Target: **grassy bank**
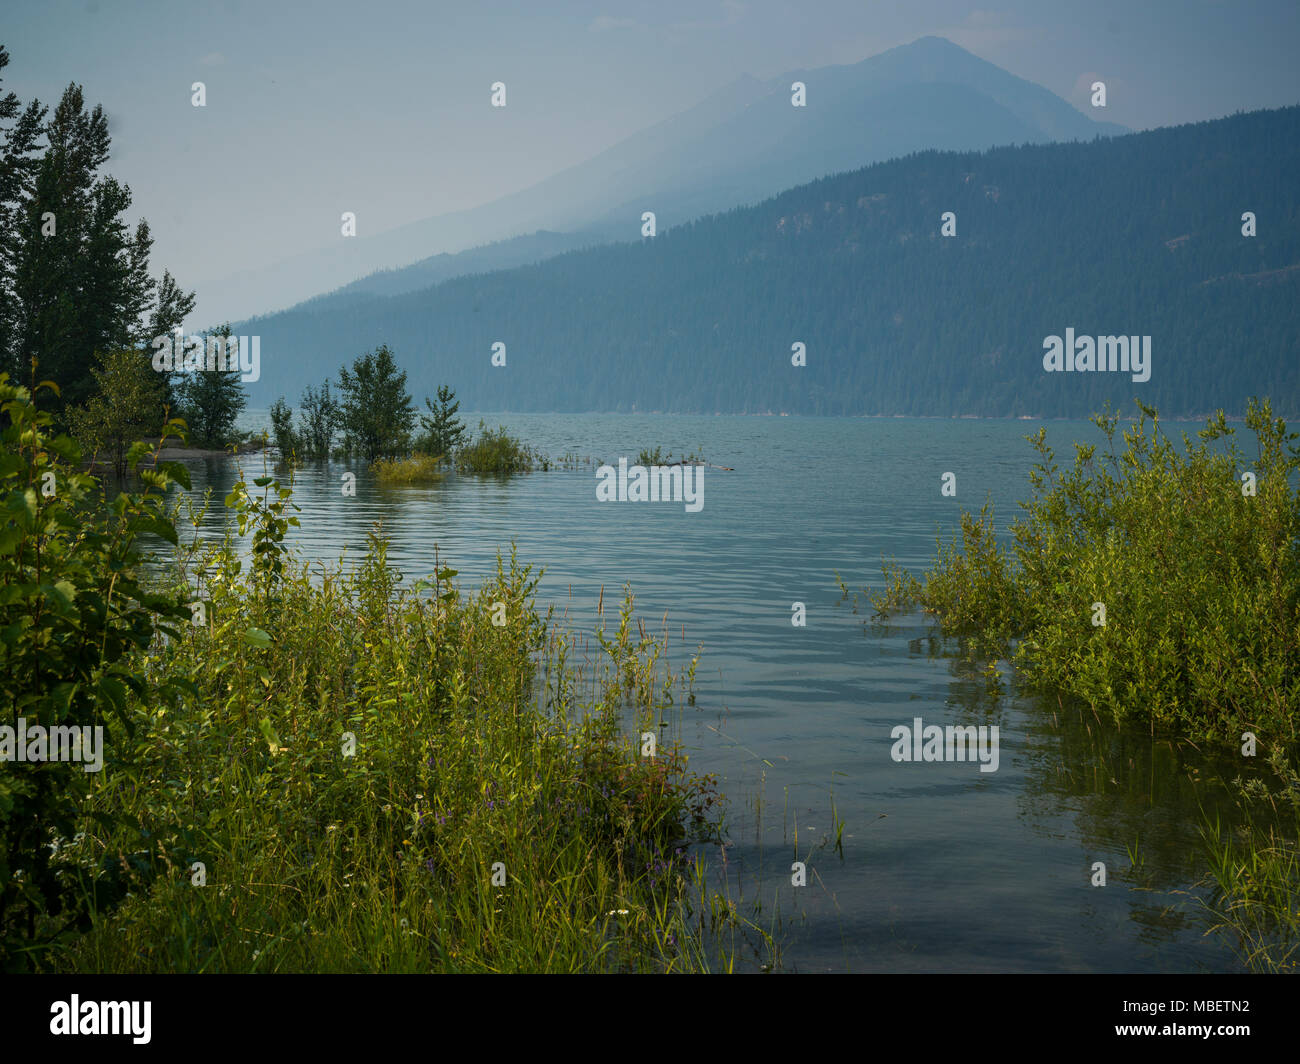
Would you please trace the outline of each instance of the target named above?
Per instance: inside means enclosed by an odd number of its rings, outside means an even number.
[[[10,714],[104,726],[104,770],[86,774],[78,764],[8,765],[0,783],[0,825],[4,830],[3,962],[7,968],[70,971],[693,971],[729,963],[712,934],[733,908],[708,890],[690,843],[716,838],[720,802],[711,779],[694,777],[662,725],[686,681],[666,668],[662,642],[638,637],[630,599],[591,668],[575,665],[572,640],[535,606],[536,577],[512,556],[475,594],[460,589],[447,566],[404,588],[376,532],[365,558],[351,570],[308,568],[291,553],[292,492],[268,477],[238,484],[226,501],[241,532],[252,534],[252,559],[242,559],[233,540],[180,550],[176,578],[164,589],[142,583],[142,534],[178,539],[162,495],[183,467],[149,467],[147,447],[132,456],[144,490],[97,500],[95,482],[64,467],[78,458],[69,442],[50,438],[23,390],[7,387],[12,452],[5,468],[9,520],[3,561],[4,683]],[[60,489],[48,497],[33,489],[49,470]],[[50,653],[75,644],[77,666]],[[659,736],[652,753],[641,737],[647,730]]]
[[[267,596],[243,582],[225,557],[205,559],[206,624],[156,652],[148,667],[192,676],[201,696],[188,704],[135,706],[145,737],[131,745],[128,763],[109,766],[89,811],[146,825],[183,858],[160,871],[149,888],[96,927],[63,961],[73,969],[101,971],[685,970],[704,964],[702,947],[681,906],[693,872],[684,852],[689,839],[710,835],[711,785],[687,776],[682,757],[669,748],[645,758],[622,734],[623,689],[615,683],[599,703],[569,704],[569,720],[542,713],[532,700],[537,655],[556,648],[533,605],[530,572],[512,560],[475,595],[461,595],[444,567],[424,593],[399,591],[376,538],[356,573],[288,571]],[[67,851],[71,859],[129,852],[131,832],[91,833]],[[647,667],[642,651],[631,648],[620,669],[629,676]],[[193,883],[194,861],[204,864],[206,885]]]

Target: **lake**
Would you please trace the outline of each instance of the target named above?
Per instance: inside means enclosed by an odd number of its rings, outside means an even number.
[[[729,802],[726,852],[702,846],[715,876],[762,909],[742,911],[778,936],[781,968],[793,971],[1240,971],[1228,941],[1205,934],[1201,810],[1228,812],[1219,787],[1191,779],[1233,778],[1241,764],[1219,764],[1192,748],[1014,692],[992,700],[979,670],[966,665],[920,613],[871,626],[868,605],[842,601],[836,571],[853,590],[879,585],[882,554],[916,570],[933,560],[936,528],[950,536],[962,510],[992,500],[1003,528],[1027,493],[1034,421],[577,414],[573,415],[480,415],[547,452],[634,463],[641,448],[700,452],[717,467],[705,471],[703,509],[690,514],[680,502],[597,502],[595,467],[498,479],[454,477],[428,487],[379,487],[363,468],[338,461],[300,469],[294,489],[302,524],[289,538],[302,557],[330,561],[363,553],[367,530],[378,520],[391,540],[389,559],[412,581],[432,571],[435,553],[474,588],[515,542],[521,561],[545,568],[538,602],[556,604],[576,630],[593,631],[600,595],[614,623],[622,586],[630,583],[647,630],[658,632],[667,613],[674,668],[684,666],[702,643],[694,706],[684,706],[681,733],[695,771],[717,773]],[[891,730],[919,718],[926,724],[999,726],[998,771],[981,773],[978,762],[895,762]],[[233,460],[189,460],[196,494],[211,485],[219,503],[237,476]],[[1046,422],[1060,460],[1071,458],[1071,440],[1100,441],[1089,422]],[[344,472],[356,472],[356,497],[343,497],[339,486]],[[794,860],[807,863],[807,886],[790,885]],[[844,825],[841,854],[835,847],[831,804]],[[242,458],[250,480],[263,471],[261,456]],[[1092,886],[1093,862],[1105,862],[1107,885]],[[939,493],[946,472],[955,474],[956,498]],[[791,625],[794,602],[806,607],[806,627]],[[244,427],[265,425],[265,411],[251,411]]]

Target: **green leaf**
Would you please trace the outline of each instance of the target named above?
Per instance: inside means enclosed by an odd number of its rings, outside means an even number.
[[[174,481],[187,490],[191,490],[191,480],[188,468],[183,463],[172,461],[158,462],[157,467],[158,471],[165,473]]]
[[[270,720],[266,717],[260,718],[260,729],[268,744],[269,749],[272,754],[276,754],[282,748]]]
[[[122,683],[114,677],[105,675],[99,679],[97,686],[99,692],[109,703],[118,716],[124,719],[124,714],[126,703],[126,689]]]
[[[71,608],[76,595],[76,588],[66,580],[60,580],[52,585],[47,584],[42,586],[46,593],[47,597],[51,598],[65,611]]]
[[[259,649],[268,649],[272,644],[272,640],[268,633],[256,627],[250,627],[245,632],[243,636],[245,642],[249,645]]]
[[[128,468],[134,472],[138,465],[141,459],[151,451],[151,445],[143,441],[137,441],[131,445],[126,454],[125,458]]]

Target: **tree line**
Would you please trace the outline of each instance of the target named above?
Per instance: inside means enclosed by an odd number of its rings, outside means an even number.
[[[98,456],[120,475],[125,474],[127,450],[135,440],[159,437],[166,419],[183,418],[190,444],[222,448],[235,440],[235,423],[247,400],[237,371],[160,372],[152,366],[152,341],[179,331],[196,303],[166,268],[159,279],[149,269],[153,240],[147,219],[130,228],[123,219],[131,204],[131,189],[104,171],[112,146],[102,105],[88,106],[81,86],[70,83],[53,111],[36,99],[24,104],[12,90],[0,96],[0,371],[33,390],[47,380],[55,386],[43,400],[57,429],[70,431],[86,452]],[[8,51],[0,44],[0,73],[11,63]],[[230,336],[229,325],[216,334]]]

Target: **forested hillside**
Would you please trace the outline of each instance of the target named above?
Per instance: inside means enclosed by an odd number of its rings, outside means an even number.
[[[550,410],[648,410],[854,414],[1087,416],[1107,398],[1130,410],[1135,395],[1169,415],[1243,409],[1247,395],[1270,394],[1278,413],[1295,417],[1300,404],[1300,106],[1091,142],[999,148],[985,153],[921,153],[797,187],[764,203],[668,229],[640,242],[574,252],[528,267],[447,281],[427,290],[390,297],[361,297],[328,312],[302,307],[236,327],[262,336],[263,370],[253,401],[289,395],[379,342],[392,347],[418,395],[450,381],[469,409]],[[1081,335],[1151,335],[1152,368],[1144,384],[1122,373],[1045,373],[1043,339],[1069,328]],[[791,344],[806,344],[807,366],[791,366]],[[956,236],[941,236],[942,213],[956,214]],[[1257,236],[1243,236],[1243,212],[1255,213]],[[495,342],[506,344],[506,366],[490,362]]]
[[[1106,109],[1088,107],[1086,115],[1040,85],[1021,79],[943,38],[930,35],[851,64],[796,70],[762,80],[744,75],[698,103],[647,128],[631,130],[609,148],[499,199],[270,261],[251,261],[237,275],[205,283],[198,299],[202,316],[210,306],[224,318],[289,307],[380,270],[383,276],[362,281],[361,289],[389,295],[417,290],[459,274],[478,272],[478,263],[497,257],[491,268],[509,268],[538,260],[514,239],[546,229],[559,239],[545,242],[553,252],[637,237],[641,210],[656,210],[660,230],[715,212],[758,203],[783,190],[821,177],[928,149],[968,151],[1004,144],[1081,140],[1129,131],[1104,119]],[[805,106],[794,106],[793,85],[805,85]],[[438,252],[468,252],[467,260],[448,262]]]

